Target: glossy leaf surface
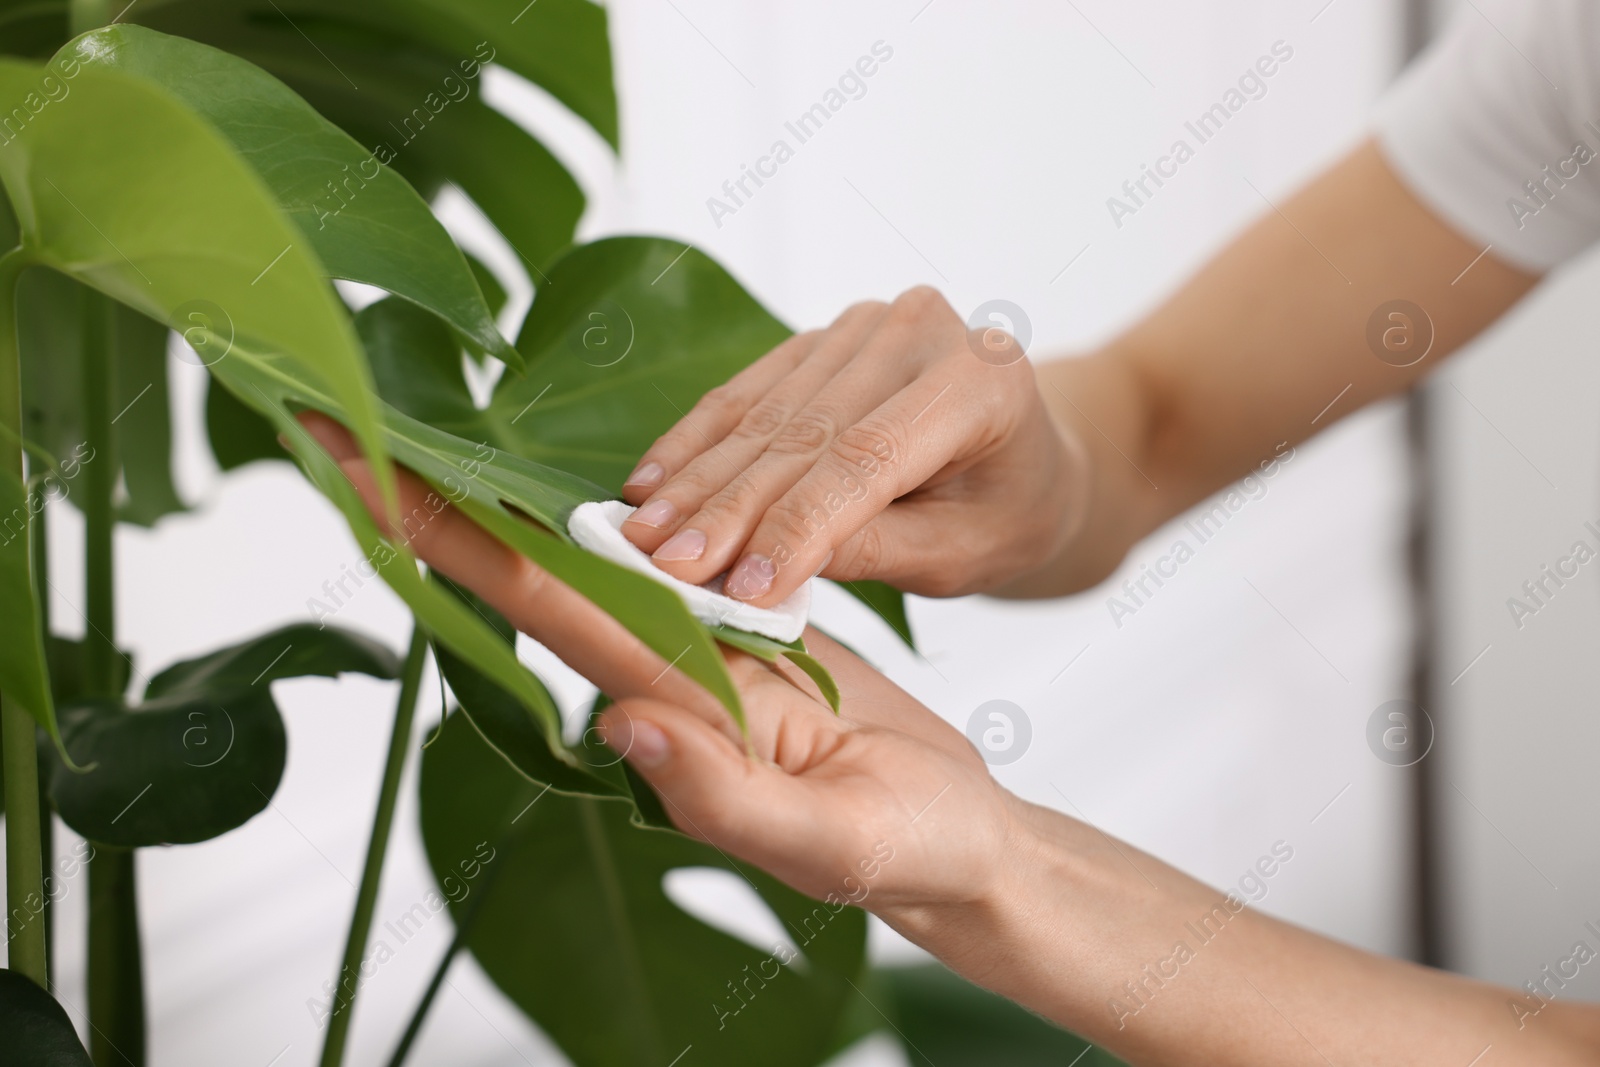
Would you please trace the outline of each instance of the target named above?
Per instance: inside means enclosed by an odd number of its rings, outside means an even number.
[[[392,652],[366,637],[335,628],[300,625],[285,627],[210,654],[173,665],[151,679],[144,702],[131,710],[118,701],[81,701],[63,709],[63,736],[69,754],[88,771],[76,772],[57,765],[50,775],[50,801],[70,827],[92,841],[127,847],[204,841],[235,828],[266,808],[282,776],[286,751],[285,728],[269,687],[277,679],[358,672],[385,679],[396,678],[400,666]]]
[[[461,716],[453,716],[423,756],[422,809],[424,841],[437,878],[461,883],[460,863],[490,848],[503,869],[480,890],[488,895],[475,902],[472,883],[454,908],[458,919],[475,906],[467,944],[490,977],[555,1040],[578,1067],[670,1063],[691,1044],[700,1063],[808,1067],[821,1061],[846,1038],[847,1019],[865,960],[865,914],[809,900],[750,867],[735,867],[717,850],[675,833],[641,829],[629,824],[627,804],[546,793],[517,775],[487,747]],[[805,957],[803,963],[783,964],[789,950],[759,949],[709,926],[680,909],[662,890],[667,872],[689,867],[729,870],[749,881]],[[596,1025],[596,1004],[605,1004],[604,1024]]]
[[[92,34],[70,45],[53,61],[47,72],[70,90],[56,101],[40,94],[46,67],[0,59],[0,98],[28,100],[32,117],[0,157],[0,176],[30,256],[162,322],[183,322],[210,361],[246,361],[267,352],[338,399],[353,431],[369,455],[381,455],[370,379],[347,315],[327,284],[328,273],[266,185],[217,128],[161,85],[108,68],[94,58],[107,44]]]
[[[96,67],[115,70],[160,86],[212,125],[267,185],[283,212],[297,225],[330,275],[378,286],[438,314],[478,348],[517,366],[521,359],[500,336],[466,260],[414,190],[375,155],[316,112],[292,90],[252,63],[199,43],[136,26],[117,25],[80,37],[75,44],[78,55],[92,55]]]
[[[30,979],[10,970],[0,968],[0,1034],[4,1035],[6,1061],[36,1067],[91,1067],[91,1059],[79,1041],[71,1021],[62,1006]]]

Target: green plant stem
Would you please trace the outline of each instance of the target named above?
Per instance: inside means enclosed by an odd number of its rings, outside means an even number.
[[[0,758],[4,764],[6,825],[6,906],[9,967],[48,989],[47,952],[44,924],[35,919],[15,919],[42,909],[45,899],[43,876],[35,721],[24,707],[0,693]],[[16,308],[17,279],[27,263],[19,251],[0,256],[0,423],[9,442],[20,441],[22,434],[20,359],[17,335]],[[0,448],[7,471],[20,479],[24,475],[23,454],[19,444],[3,443]]]
[[[427,650],[427,636],[419,625],[413,631],[404,667],[387,757],[366,858],[340,968],[335,978],[332,1012],[320,1062],[323,1067],[337,1067],[342,1063],[359,980],[359,970],[369,936],[404,765],[410,744],[413,722]]]
[[[92,455],[84,466],[82,506],[85,517],[86,630],[84,652],[85,687],[89,695],[118,698],[115,627],[114,564],[114,494],[118,467],[112,426],[117,364],[113,306],[108,299],[94,294],[86,305],[82,403],[84,432]],[[88,946],[88,1004],[91,1055],[97,1067],[144,1066],[146,1055],[142,953],[138,920],[135,857],[131,850],[98,847],[89,865]]]
[[[91,293],[86,303],[82,409],[84,430],[91,457],[83,468],[84,493],[81,499],[85,522],[85,587],[86,593],[85,690],[93,696],[119,698],[125,695],[117,691],[117,653],[115,638],[114,530],[115,526],[114,496],[118,467],[112,424],[117,365],[113,322],[114,310],[107,298]]]
[[[39,607],[40,630],[48,646],[51,633],[49,599],[48,508],[40,510],[33,520],[30,537],[31,566],[33,574],[34,595]],[[54,857],[54,815],[48,798],[47,755],[42,750],[39,755],[39,812],[41,843],[41,862],[48,864]],[[55,953],[53,902],[48,891],[44,899],[39,920],[43,928],[46,945],[46,977],[53,982]]]
[[[496,840],[496,856],[493,865],[484,872],[483,880],[476,888],[472,901],[457,921],[455,934],[437,966],[402,1036],[390,1058],[387,1067],[401,1067],[408,1055],[455,958],[466,945],[491,888],[501,870],[506,868],[515,842],[522,839],[512,837],[509,819]]]

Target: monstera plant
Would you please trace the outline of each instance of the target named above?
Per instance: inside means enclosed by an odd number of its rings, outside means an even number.
[[[419,567],[402,535],[383,535],[335,464],[301,430],[294,415],[312,408],[344,421],[370,459],[410,466],[445,499],[607,610],[742,717],[718,642],[818,670],[802,647],[705,627],[663,586],[580,551],[564,533],[576,504],[614,497],[636,456],[701,394],[782,340],[787,331],[714,262],[677,242],[631,236],[572,246],[584,199],[575,180],[537,139],[484,101],[481,82],[490,64],[536,84],[615,148],[619,127],[604,9],[578,0],[115,0],[0,0],[0,709],[4,722],[8,970],[0,973],[0,1034],[16,1063],[143,1065],[147,1051],[135,856],[140,847],[197,843],[231,831],[267,807],[284,769],[287,736],[271,687],[280,678],[360,672],[400,684],[367,858],[345,946],[329,946],[329,980],[312,1008],[324,1033],[322,1064],[341,1064],[354,1000],[371,957],[370,927],[418,695],[430,659],[453,694],[452,710],[421,757],[421,833],[457,932],[391,1061],[403,1061],[449,964],[462,950],[578,1065],[667,1064],[692,1045],[696,1064],[814,1065],[869,1031],[892,1026],[920,1063],[1065,1062],[1085,1046],[938,971],[867,971],[864,914],[817,903],[673,830],[651,790],[595,742],[566,743],[555,701],[515,653],[510,627],[483,604]],[[363,556],[297,624],[161,669],[129,659],[116,643],[114,526],[151,526],[186,508],[172,481],[168,349],[210,372],[205,424],[220,467],[292,459],[346,517]],[[683,867],[736,871],[790,930],[826,928],[806,940],[799,966],[700,922],[669,900],[662,879]],[[516,253],[537,295],[513,345],[497,329],[503,284],[455,245],[429,206],[448,187],[472,201]],[[88,869],[87,1052],[51,991],[50,903],[80,865]],[[46,521],[68,504],[85,516],[83,639],[58,637],[51,626]],[[416,629],[403,655],[329,622],[349,585],[381,576],[412,610]],[[900,595],[867,582],[851,589],[909,641]],[[732,982],[754,972],[782,991],[729,1002]],[[333,280],[361,283],[388,295],[353,312]],[[51,841],[57,817],[84,839],[64,862]],[[468,388],[468,363],[499,379],[486,405]],[[395,519],[406,532],[432,517],[422,510]]]

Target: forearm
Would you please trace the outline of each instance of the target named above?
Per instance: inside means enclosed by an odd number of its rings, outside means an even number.
[[[1043,364],[1038,371],[1041,392],[1059,424],[1089,449],[1092,480],[1089,509],[1078,535],[1045,568],[999,591],[1000,595],[1059,595],[1088,587],[1111,572],[1132,544],[1157,526],[1277,454],[1376,399],[1403,391],[1510,307],[1538,280],[1476,247],[1433,214],[1402,185],[1373,145],[1368,143],[1263,216],[1142,323],[1091,356]],[[1425,357],[1406,367],[1379,358],[1368,341],[1369,324],[1378,308],[1399,297],[1424,309],[1416,336],[1432,333]]]
[[[1497,1063],[1591,1064],[1600,1059],[1600,1008],[1537,1002],[1526,995],[1359,951],[1269,917],[1080,822],[1032,805],[1020,805],[1016,855],[983,894],[953,909],[921,908],[883,915],[888,922],[966,976],[1139,1065],[1194,1064],[1277,1067],[1289,1064],[1372,1063],[1463,1067],[1492,1044]]]

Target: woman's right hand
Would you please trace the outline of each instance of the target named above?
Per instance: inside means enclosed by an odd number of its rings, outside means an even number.
[[[644,454],[623,492],[639,508],[623,532],[673,576],[699,585],[726,571],[728,594],[762,607],[777,604],[815,574],[839,580],[880,579],[910,592],[943,597],[987,590],[1034,570],[1057,556],[1083,522],[1088,494],[1087,452],[1072,432],[1054,422],[1041,398],[1032,367],[1015,339],[1000,329],[971,330],[936,290],[915,287],[890,303],[857,303],[826,329],[795,336],[706,396]]]

